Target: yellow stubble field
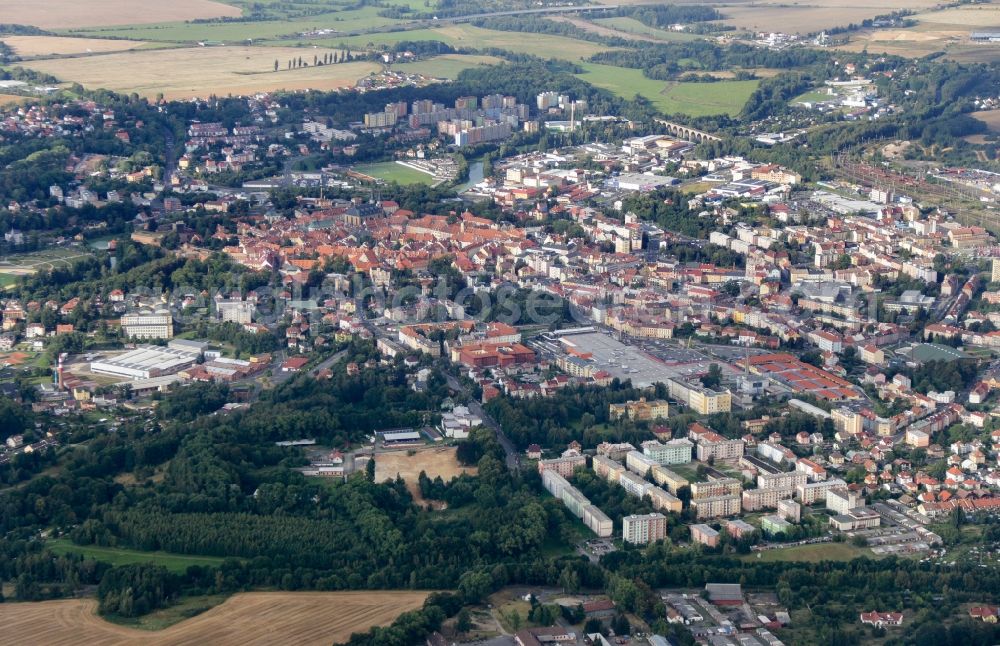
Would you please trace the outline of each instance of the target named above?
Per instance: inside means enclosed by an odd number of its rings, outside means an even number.
[[[8,646],[69,646],[79,644],[91,646],[177,646],[191,644],[211,644],[215,646],[269,646],[275,644],[295,644],[299,646],[323,646],[344,641],[354,632],[363,632],[371,627],[388,625],[401,613],[420,608],[429,593],[418,591],[354,591],[350,592],[261,592],[238,594],[206,612],[160,631],[145,631],[109,623],[95,614],[97,603],[94,599],[76,599],[28,603],[0,603],[1,642]]]
[[[64,81],[77,82],[89,89],[101,88],[151,97],[161,93],[168,99],[249,94],[262,91],[311,89],[330,90],[353,86],[357,80],[381,68],[377,63],[365,61],[313,67],[313,56],[330,51],[325,49],[274,47],[219,46],[155,50],[139,50],[67,59],[32,61],[25,63],[26,67],[50,74]],[[300,58],[310,67],[287,70],[287,61]],[[279,65],[279,72],[273,71],[276,59]]]
[[[71,29],[83,27],[140,24],[224,17],[237,17],[241,15],[240,8],[209,0],[0,0],[0,20],[5,23],[31,25],[47,29]]]

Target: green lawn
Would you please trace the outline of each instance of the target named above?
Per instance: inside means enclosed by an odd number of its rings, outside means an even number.
[[[218,595],[201,595],[181,598],[166,608],[161,608],[139,617],[122,617],[114,615],[104,616],[104,619],[113,623],[143,630],[156,631],[165,629],[180,622],[202,613],[222,603],[228,599],[228,595],[220,594]]]
[[[221,565],[224,559],[220,557],[184,555],[160,551],[150,552],[120,548],[104,547],[92,545],[86,546],[80,546],[73,543],[68,539],[62,538],[49,541],[46,546],[52,551],[58,554],[76,553],[95,560],[109,563],[115,566],[140,563],[151,563],[163,566],[172,572],[183,573],[189,566],[196,565],[210,567]]]
[[[501,63],[504,61],[496,57],[471,55],[448,54],[417,62],[394,65],[395,69],[406,72],[414,72],[437,78],[455,79],[461,71],[481,65],[492,65]]]
[[[0,273],[0,289],[8,289],[16,283],[18,276],[7,274]]]
[[[735,115],[740,112],[759,83],[759,80],[741,81],[720,81],[712,83],[666,82],[647,78],[641,70],[593,63],[580,63],[586,71],[576,76],[595,86],[608,90],[625,99],[631,99],[637,94],[649,100],[657,109],[666,114],[685,114],[691,116],[703,116],[724,114]]]
[[[354,171],[382,179],[388,182],[395,182],[402,185],[411,184],[433,184],[433,176],[402,165],[395,162],[384,162],[382,163],[368,164],[355,167]]]
[[[770,550],[745,556],[744,560],[763,562],[775,562],[779,561],[794,562],[808,562],[813,563],[826,560],[839,561],[848,561],[862,557],[875,558],[873,553],[869,549],[857,547],[850,544],[833,542],[799,546],[782,549]]]
[[[796,97],[791,102],[792,104],[806,102],[813,103],[833,100],[835,97],[817,89],[818,90],[812,90]]]
[[[651,27],[631,17],[614,17],[612,18],[600,18],[593,20],[594,23],[628,33],[647,36],[661,40],[668,41],[689,41],[699,39],[698,35],[681,32],[663,30]]]

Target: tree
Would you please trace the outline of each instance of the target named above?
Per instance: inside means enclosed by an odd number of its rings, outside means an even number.
[[[277,72],[279,68],[279,63],[277,59],[275,59],[274,64],[274,71]]]
[[[573,568],[567,565],[561,572],[559,580],[559,586],[563,588],[565,592],[575,593],[579,591],[580,585],[579,575],[577,573]]]
[[[701,378],[701,381],[704,386],[708,388],[716,387],[721,383],[722,373],[721,367],[715,363],[711,363],[707,374]]]
[[[366,479],[370,482],[375,482],[375,462],[374,457],[368,460],[365,467]]]
[[[456,629],[458,632],[463,634],[468,632],[472,627],[471,617],[469,611],[464,607],[457,616],[456,621]]]

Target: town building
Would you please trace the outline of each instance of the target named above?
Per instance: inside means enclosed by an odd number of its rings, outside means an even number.
[[[666,535],[666,518],[661,512],[642,515],[631,515],[623,517],[622,523],[623,529],[622,537],[625,542],[636,544],[646,544],[664,539]]]

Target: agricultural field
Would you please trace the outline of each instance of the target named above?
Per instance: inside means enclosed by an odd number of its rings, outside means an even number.
[[[151,632],[109,623],[95,614],[97,602],[91,598],[28,603],[0,603],[0,625],[4,626],[3,642],[10,646],[45,644],[49,646],[69,646],[77,644],[96,646],[126,646],[139,643],[149,646],[179,646],[183,644],[211,644],[215,646],[268,646],[277,643],[317,646],[346,641],[353,632],[362,632],[376,625],[388,625],[400,614],[421,607],[428,593],[415,591],[360,592],[265,592],[237,594],[220,605],[160,631]]]
[[[45,0],[0,0],[0,14],[4,23],[30,25],[46,29],[65,29],[109,25],[123,25],[240,16],[241,12],[239,8],[210,0],[171,0],[167,2],[156,0]]]
[[[681,32],[664,30],[651,27],[633,18],[620,16],[611,18],[600,18],[593,20],[591,24],[609,28],[610,35],[623,35],[615,32],[622,32],[626,35],[639,35],[660,41],[685,41],[699,39],[698,35]]]
[[[17,104],[29,101],[30,97],[20,95],[4,94],[0,94],[0,106],[12,104]]]
[[[920,57],[937,52],[945,51],[949,58],[963,62],[989,62],[1000,60],[1000,51],[993,45],[972,43],[969,39],[969,32],[976,30],[987,31],[1000,29],[1000,4],[954,7],[936,11],[925,11],[909,18],[918,22],[915,26],[903,29],[864,30],[852,36],[850,42],[842,48],[850,52],[866,50],[873,53],[883,53],[908,57]]]
[[[494,65],[504,62],[500,58],[489,56],[450,54],[410,63],[399,64],[392,66],[397,70],[405,72],[414,72],[437,78],[455,79],[462,70],[484,65]]]
[[[125,93],[135,92],[149,98],[161,93],[169,100],[211,95],[246,94],[261,91],[307,89],[329,90],[353,86],[358,79],[380,69],[380,65],[370,62],[360,62],[312,67],[312,57],[319,52],[293,48],[225,47],[171,49],[124,52],[78,58],[28,62],[25,66],[56,76],[62,80],[79,82],[88,89],[103,88]],[[284,70],[287,60],[301,57],[311,66],[303,69]],[[273,72],[276,59],[279,64],[279,72]]]
[[[150,552],[120,548],[91,545],[85,546],[76,545],[67,539],[56,539],[47,544],[49,549],[58,554],[80,554],[84,557],[116,565],[123,565],[141,563],[151,563],[163,566],[172,572],[183,573],[190,566],[194,565],[210,567],[220,566],[225,559],[218,557],[175,554],[160,551]]]
[[[393,479],[398,475],[403,478],[409,490],[416,500],[421,501],[418,486],[419,472],[424,471],[430,479],[440,476],[445,482],[463,473],[476,474],[476,467],[464,467],[458,464],[455,453],[456,449],[452,447],[433,447],[414,451],[413,455],[409,455],[410,451],[395,451],[378,453],[375,457],[375,477],[378,482],[388,479]]]
[[[23,58],[72,55],[83,54],[115,52],[143,47],[146,43],[139,41],[128,41],[108,39],[76,38],[52,36],[4,36],[0,39],[14,50],[15,54]]]
[[[1000,133],[1000,110],[990,110],[971,113],[970,116],[986,124],[992,133]]]
[[[594,54],[611,49],[600,44],[561,36],[516,32],[504,32],[486,29],[464,24],[455,24],[435,28],[381,33],[374,33],[351,37],[326,39],[322,41],[329,46],[346,46],[356,49],[371,48],[406,41],[440,41],[457,48],[477,49],[496,48],[514,52],[531,54],[544,58],[555,58],[574,61],[588,58]]]
[[[691,116],[700,116],[720,114],[738,114],[760,82],[756,80],[746,81],[721,81],[714,83],[674,83],[646,78],[641,70],[591,63],[583,63],[584,73],[576,75],[594,86],[608,90],[625,99],[631,99],[637,94],[649,100],[657,109],[666,114],[685,114]]]
[[[115,26],[78,32],[82,35],[177,43],[195,43],[200,42],[223,43],[243,43],[249,40],[271,40],[288,37],[295,37],[302,32],[322,28],[346,32],[392,25],[401,21],[378,16],[379,7],[363,7],[358,9],[327,13],[289,20],[269,20],[241,23],[204,23],[192,24],[181,22],[143,25]]]
[[[366,175],[389,182],[395,182],[402,185],[413,184],[433,184],[433,176],[395,162],[382,162],[357,166],[353,170]]]

